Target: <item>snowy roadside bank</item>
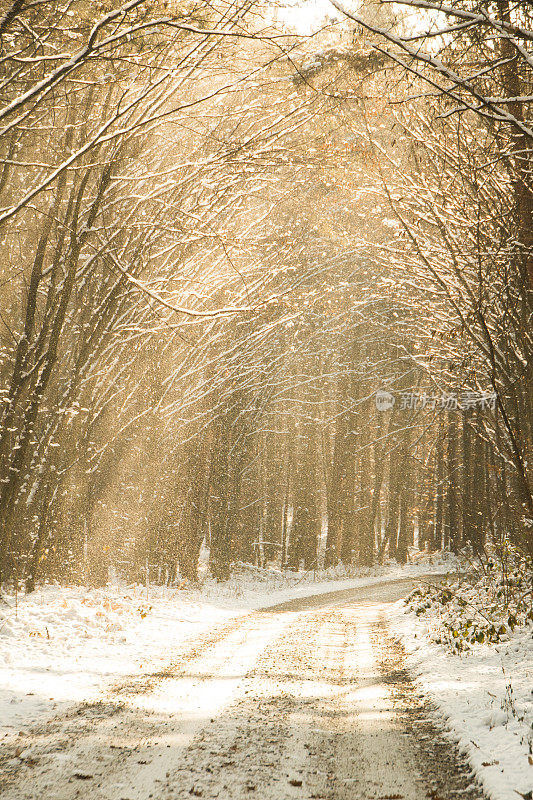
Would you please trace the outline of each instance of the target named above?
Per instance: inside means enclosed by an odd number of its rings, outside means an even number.
[[[407,609],[403,600],[395,604],[391,619],[392,629],[401,639],[408,654],[407,665],[418,681],[421,691],[437,705],[452,738],[467,755],[476,776],[482,784],[488,796],[496,800],[520,800],[520,795],[530,800],[533,787],[533,637],[531,628],[516,629],[507,640],[494,645],[480,644],[461,654],[454,654],[442,644],[435,642],[438,637],[438,621],[435,615],[420,617]]]
[[[30,726],[36,721],[56,714],[75,703],[94,700],[105,687],[129,675],[157,670],[169,662],[185,641],[231,619],[262,607],[296,598],[380,583],[398,578],[443,571],[450,562],[435,560],[430,566],[427,561],[402,567],[394,565],[363,571],[354,577],[340,578],[334,572],[313,581],[313,574],[285,574],[278,571],[244,568],[223,585],[206,580],[200,588],[127,587],[111,586],[100,589],[76,587],[47,586],[27,596],[6,596],[7,605],[0,606],[0,740]]]

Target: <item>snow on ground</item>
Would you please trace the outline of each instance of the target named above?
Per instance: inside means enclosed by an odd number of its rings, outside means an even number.
[[[420,617],[406,610],[405,603],[401,601],[395,605],[392,621],[396,633],[400,634],[408,654],[408,667],[418,678],[421,690],[435,702],[445,720],[451,736],[467,754],[475,774],[483,785],[488,796],[496,800],[520,800],[520,794],[530,800],[533,787],[533,635],[530,627],[516,629],[507,641],[495,645],[479,644],[463,654],[454,654],[443,645],[434,641],[438,636],[438,618],[434,615]]]
[[[402,568],[394,565],[348,574],[333,570],[326,573],[284,573],[241,565],[226,584],[204,579],[199,587],[171,588],[111,585],[102,589],[47,586],[28,596],[7,596],[7,605],[0,607],[0,739],[12,735],[79,702],[95,700],[107,686],[135,674],[154,671],[171,661],[186,640],[254,609],[305,596],[375,584],[397,578],[444,571],[455,566],[451,560],[435,559],[431,565],[425,559]],[[451,735],[467,753],[475,772],[493,800],[519,800],[520,794],[529,800],[533,782],[533,724],[532,629],[517,628],[507,641],[492,645],[478,645],[458,656],[434,641],[438,618],[407,613],[403,601],[394,605],[390,623],[401,637],[408,653],[408,667],[417,675],[422,691],[435,701],[446,721]]]
[[[435,558],[430,565],[426,559],[402,568],[394,565],[356,572],[351,577],[334,570],[320,573],[285,573],[242,565],[228,582],[222,584],[205,579],[198,588],[173,588],[111,585],[102,589],[90,589],[79,587],[47,586],[29,595],[6,595],[7,605],[0,605],[0,739],[17,733],[40,718],[51,717],[73,703],[94,700],[106,686],[132,674],[154,671],[171,661],[184,641],[226,621],[260,607],[303,596],[382,582],[395,577],[407,577],[431,571],[443,572],[443,561]]]

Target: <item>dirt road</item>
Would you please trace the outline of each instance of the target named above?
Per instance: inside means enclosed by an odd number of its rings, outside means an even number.
[[[164,672],[142,677],[112,689],[101,702],[83,706],[32,731],[2,755],[0,763],[0,797],[4,800],[71,800],[80,796],[98,800],[184,800],[196,797],[235,800],[257,797],[263,800],[352,800],[478,799],[482,795],[472,781],[468,766],[432,720],[432,711],[416,691],[404,667],[402,648],[391,636],[386,625],[388,604],[405,595],[414,581],[404,580],[285,603],[241,618],[189,643]]]

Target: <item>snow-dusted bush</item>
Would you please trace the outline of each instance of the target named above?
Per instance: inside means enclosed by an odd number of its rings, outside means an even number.
[[[533,574],[531,560],[508,543],[489,552],[469,563],[464,571],[449,577],[440,585],[428,585],[415,589],[405,601],[418,617],[430,613],[434,622],[433,636],[437,642],[445,644],[458,653],[477,645],[498,643],[507,639],[517,627],[528,626],[533,630]]]

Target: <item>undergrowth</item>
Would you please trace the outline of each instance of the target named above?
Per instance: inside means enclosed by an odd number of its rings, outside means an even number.
[[[445,644],[455,652],[462,652],[478,645],[499,643],[507,640],[512,632],[519,627],[528,626],[533,632],[533,573],[531,559],[512,546],[506,543],[504,547],[495,548],[474,559],[468,552],[464,554],[466,561],[464,572],[449,576],[439,585],[428,584],[413,591],[406,600],[409,608],[419,616],[430,613],[437,624],[434,639],[437,643]]]

